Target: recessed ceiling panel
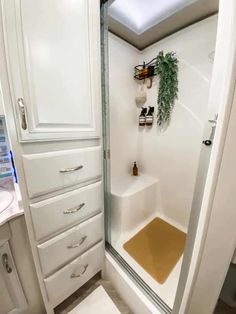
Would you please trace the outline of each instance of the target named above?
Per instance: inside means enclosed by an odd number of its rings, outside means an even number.
[[[143,33],[150,28],[164,20],[185,7],[197,1],[198,0],[116,0],[112,2],[109,8],[109,14],[111,17],[127,27],[138,35]]]

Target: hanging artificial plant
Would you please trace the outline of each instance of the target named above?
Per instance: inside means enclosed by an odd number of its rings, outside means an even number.
[[[174,104],[175,99],[177,99],[178,87],[178,60],[175,56],[175,52],[169,52],[164,55],[163,50],[157,55],[156,68],[157,72],[160,78],[159,85],[159,89],[157,103],[158,104],[157,123],[163,130],[169,125]]]

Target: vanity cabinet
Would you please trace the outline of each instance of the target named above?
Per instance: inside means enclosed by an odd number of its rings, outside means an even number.
[[[2,0],[2,9],[5,43],[5,49],[7,53],[9,78],[11,87],[12,100],[20,141],[50,140],[54,139],[97,138],[100,134],[99,112],[100,104],[100,37],[99,0],[78,0],[74,1],[62,0]]]
[[[11,251],[8,242],[6,242],[0,246],[0,305],[0,314],[6,314],[21,313],[27,308],[27,304],[26,300],[17,272]]]

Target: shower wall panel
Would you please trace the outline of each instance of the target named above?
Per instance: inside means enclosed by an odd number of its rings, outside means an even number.
[[[111,149],[111,183],[116,177],[121,178],[131,172],[132,162],[137,161],[140,172],[150,175],[159,179],[160,185],[162,206],[158,209],[167,220],[183,230],[187,228],[190,212],[204,127],[206,122],[217,109],[208,107],[208,96],[213,65],[213,58],[215,45],[217,25],[217,16],[212,16],[170,36],[140,52],[122,40],[109,33],[109,73],[110,107]],[[136,107],[135,98],[139,87],[133,78],[133,67],[144,61],[148,62],[157,55],[161,49],[165,52],[174,51],[179,61],[179,92],[169,128],[165,131],[160,131],[155,122],[152,128],[144,127],[138,127],[138,119],[141,109]],[[157,112],[158,78],[154,80],[152,88],[147,90],[147,101],[144,106],[155,106],[155,117]]]

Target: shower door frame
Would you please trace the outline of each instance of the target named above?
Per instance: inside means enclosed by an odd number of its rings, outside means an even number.
[[[203,196],[198,208],[199,214],[196,221],[192,212],[191,212],[187,238],[187,244],[184,253],[182,267],[174,305],[172,313],[177,314],[187,314],[202,255],[204,245],[208,230],[208,224],[212,209],[212,205],[224,147],[224,143],[230,116],[234,88],[236,68],[236,36],[233,36],[236,25],[236,4],[234,0],[227,0],[229,1],[220,0],[219,11],[216,46],[216,54],[212,79],[209,100],[211,100],[211,95],[218,94],[219,118],[218,123],[206,178]],[[140,278],[134,271],[132,272],[130,268],[121,256],[108,244],[107,249],[119,265],[125,269],[127,273],[150,299],[156,305],[158,309],[165,313],[171,313],[170,309],[165,310],[160,304],[154,292],[147,289],[147,283],[143,288],[143,282],[139,283]],[[109,176],[110,172],[109,145],[109,111],[108,90],[104,84],[104,105],[103,109],[104,119],[104,136],[105,175]],[[110,205],[109,201],[110,183],[108,177],[105,189],[106,220],[107,240],[109,240],[110,232],[107,228],[110,227]],[[107,71],[108,61],[106,58],[103,70]],[[221,65],[223,59],[225,67],[223,72]],[[108,73],[106,73],[105,81],[108,85]],[[218,81],[216,77],[220,73],[221,77]],[[103,1],[103,6],[107,5],[107,1]],[[220,83],[224,88],[220,89]],[[235,73],[231,70],[235,68]],[[154,297],[150,294],[154,293]]]

